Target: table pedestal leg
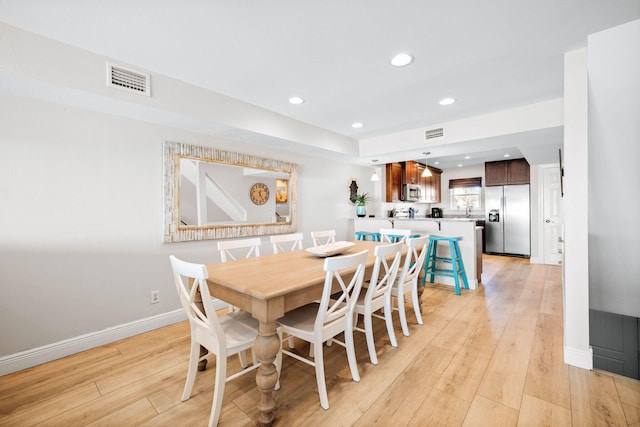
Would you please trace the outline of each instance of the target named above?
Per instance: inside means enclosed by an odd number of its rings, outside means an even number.
[[[423,313],[423,303],[422,296],[424,292],[425,286],[426,285],[422,285],[422,277],[424,274],[424,270],[423,268],[421,273],[419,273],[419,274],[417,282],[417,289],[419,305],[420,313]]]
[[[198,290],[194,300],[194,301],[199,309],[204,313],[204,305],[203,305],[201,293]],[[203,359],[198,362],[198,371],[205,371],[207,364],[207,359]],[[202,357],[208,354],[208,350],[204,347],[200,345],[200,351],[199,355],[202,359]],[[190,282],[190,286],[194,285],[193,284],[193,280],[191,278]]]
[[[260,412],[257,422],[258,426],[270,426],[274,420],[274,415],[275,401],[273,397],[273,391],[277,382],[278,374],[274,362],[280,347],[280,341],[276,332],[275,322],[264,323],[260,321],[259,333],[255,342],[255,351],[257,358],[261,364],[257,371],[256,378],[256,382],[261,394],[258,402],[257,407]]]

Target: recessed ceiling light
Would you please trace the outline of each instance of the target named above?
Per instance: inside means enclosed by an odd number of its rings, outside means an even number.
[[[506,158],[510,157],[510,154],[505,154],[502,156]]]
[[[459,167],[460,167],[464,166],[461,164],[456,165]]]
[[[403,67],[410,64],[413,60],[414,58],[411,54],[405,53],[401,53],[396,55],[391,59],[390,63],[394,66],[399,67]]]
[[[456,99],[452,98],[445,98],[441,100],[440,99],[439,104],[443,106],[450,105],[456,102]]]
[[[435,162],[433,163],[437,165],[441,163],[439,161],[435,161]]]
[[[355,122],[351,124],[352,128],[354,128],[358,129],[363,127],[364,125],[363,123],[359,122]]]
[[[468,156],[465,156],[464,159],[469,159],[472,157]]]
[[[296,105],[298,105],[303,103],[306,101],[302,98],[297,96],[292,96],[294,97],[289,98],[289,103]]]

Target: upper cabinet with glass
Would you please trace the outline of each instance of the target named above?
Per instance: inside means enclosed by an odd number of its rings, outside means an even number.
[[[295,232],[297,225],[297,173],[296,164],[213,148],[166,141],[164,148],[164,242],[173,242],[240,237]]]

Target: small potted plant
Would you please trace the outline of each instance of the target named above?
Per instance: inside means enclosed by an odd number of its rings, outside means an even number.
[[[367,212],[366,209],[366,205],[371,199],[371,198],[367,193],[364,193],[360,194],[356,194],[354,198],[354,202],[356,206],[356,215],[359,217],[365,217]]]

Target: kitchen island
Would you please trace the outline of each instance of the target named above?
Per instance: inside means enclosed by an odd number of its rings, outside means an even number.
[[[477,230],[475,218],[362,218],[350,219],[349,231],[353,237],[356,231],[377,232],[382,228],[410,229],[413,234],[428,235],[436,235],[446,237],[461,237],[459,245],[470,289],[477,290],[481,271],[481,266],[482,248],[481,235]],[[438,283],[454,286],[453,278],[437,276],[433,279]],[[448,245],[439,244],[438,249],[438,256],[450,257]]]

